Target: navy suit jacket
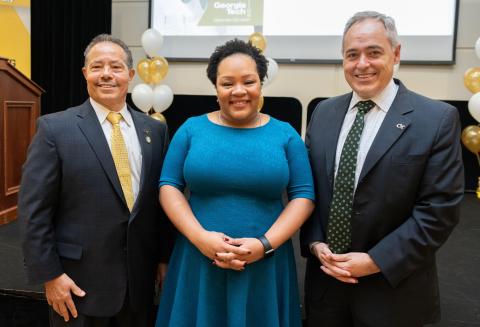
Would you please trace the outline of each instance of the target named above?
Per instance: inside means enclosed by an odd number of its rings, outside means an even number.
[[[131,305],[134,310],[152,303],[156,266],[160,260],[167,263],[173,242],[173,228],[159,206],[158,195],[158,180],[168,143],[168,134],[166,125],[129,108],[134,122],[142,153],[141,178],[138,197],[130,214],[125,200],[107,141],[93,108],[88,100],[82,105],[60,112],[39,117],[37,124],[37,132],[29,148],[26,162],[24,166],[19,199],[19,219],[22,226],[24,259],[29,283],[43,283],[65,273],[87,294],[82,298],[73,297],[79,313],[95,316],[112,316],[120,310],[128,290]]]
[[[360,280],[353,293],[362,309],[375,313],[383,307],[386,313],[392,312],[388,306],[395,306],[409,310],[398,311],[410,315],[421,315],[424,322],[438,319],[439,308],[438,287],[435,263],[435,252],[447,239],[459,219],[459,206],[464,192],[464,180],[461,154],[459,117],[456,109],[445,103],[429,99],[409,91],[400,81],[394,80],[399,86],[397,95],[382,124],[367,155],[355,192],[351,219],[352,229],[351,252],[367,252],[379,267],[382,272]],[[316,207],[311,217],[301,229],[302,254],[314,265],[321,264],[309,252],[308,245],[314,241],[325,241],[329,212],[333,189],[335,156],[338,138],[352,95],[349,93],[320,102],[315,110],[308,128],[306,140],[312,167],[317,198]]]

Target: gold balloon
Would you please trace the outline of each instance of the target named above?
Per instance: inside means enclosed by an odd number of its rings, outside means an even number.
[[[263,107],[264,103],[264,98],[262,94],[259,99],[258,107],[257,108],[258,112],[260,112]]]
[[[480,198],[480,176],[478,179],[478,187],[476,191],[477,197],[479,200]]]
[[[151,78],[149,70],[150,62],[150,60],[146,58],[140,60],[137,65],[137,72],[140,78],[146,83],[151,83]]]
[[[168,62],[164,57],[155,57],[151,59],[149,66],[149,71],[151,78],[151,83],[156,84],[157,84],[164,79],[168,72],[169,67]]]
[[[154,112],[156,113],[154,113],[149,116],[156,120],[163,122],[166,122],[166,118],[160,113]]]
[[[480,67],[472,67],[474,68],[470,68],[465,72],[464,77],[464,83],[467,88],[473,93],[475,93],[480,92]]]
[[[259,49],[263,52],[265,50],[266,46],[266,40],[262,33],[256,32],[255,32],[249,36],[249,42],[254,46]]]
[[[480,126],[470,125],[465,128],[462,132],[461,137],[462,142],[468,150],[477,155],[479,154],[480,150]]]

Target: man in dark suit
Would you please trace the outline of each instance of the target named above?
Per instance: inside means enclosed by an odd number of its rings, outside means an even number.
[[[345,77],[353,92],[323,101],[316,108],[308,128],[306,139],[313,171],[317,197],[316,209],[301,231],[302,254],[308,258],[305,285],[306,314],[309,326],[420,326],[439,319],[439,294],[435,258],[436,251],[446,240],[459,219],[459,205],[463,195],[463,170],[459,137],[460,128],[457,110],[448,104],[426,98],[410,91],[399,81],[393,78],[394,65],[400,61],[400,47],[393,18],[374,12],[356,13],[347,23],[343,38],[343,64]]]
[[[158,179],[169,140],[166,125],[131,109],[126,103],[128,86],[134,75],[131,52],[122,41],[104,33],[94,38],[85,51],[85,64],[83,70],[90,98],[80,106],[39,118],[37,132],[30,146],[23,171],[19,203],[19,218],[22,224],[23,246],[27,275],[30,283],[44,283],[47,301],[51,307],[51,325],[56,326],[148,326],[152,324],[155,276],[161,279],[164,274],[172,245],[172,230],[158,203]]]

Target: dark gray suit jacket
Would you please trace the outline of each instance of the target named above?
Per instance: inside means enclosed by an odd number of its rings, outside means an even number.
[[[459,219],[459,205],[463,196],[464,180],[460,141],[460,127],[457,109],[445,103],[432,100],[407,90],[399,80],[394,81],[400,86],[396,97],[383,122],[367,155],[359,180],[354,199],[352,217],[352,252],[367,252],[381,269],[381,273],[361,279],[358,285],[353,288],[352,301],[357,301],[358,307],[377,318],[381,310],[390,315],[395,313],[418,316],[424,322],[437,319],[439,312],[439,300],[435,258],[435,252],[447,239]],[[307,256],[311,265],[319,266],[319,262],[308,252],[308,244],[313,241],[325,241],[329,210],[333,192],[335,155],[338,137],[352,94],[350,93],[323,101],[316,108],[308,128],[306,139],[314,177],[317,201],[314,213],[301,229],[302,255]],[[321,272],[316,276],[307,276],[307,278],[327,278]]]
[[[37,132],[29,148],[26,162],[24,166],[19,199],[19,218],[22,225],[24,258],[29,283],[43,283],[66,272],[76,284],[86,292],[86,297],[73,299],[79,312],[90,316],[112,316],[120,310],[128,289],[131,306],[135,310],[152,303],[156,266],[159,261],[167,262],[173,242],[173,230],[158,203],[158,180],[168,143],[168,134],[166,125],[130,109],[141,147],[142,161],[140,188],[132,213],[128,210],[108,144],[89,99],[82,105],[60,112],[39,117],[37,124]]]

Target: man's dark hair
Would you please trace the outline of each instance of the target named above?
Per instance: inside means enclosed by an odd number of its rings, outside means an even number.
[[[235,54],[243,54],[248,56],[255,60],[257,72],[262,83],[267,74],[268,61],[258,48],[254,46],[249,42],[248,43],[238,39],[234,39],[226,42],[226,43],[217,47],[210,57],[206,71],[208,79],[215,85],[216,85],[218,66],[223,59]]]
[[[85,60],[84,64],[85,68],[87,64],[87,55],[96,44],[104,42],[107,42],[115,44],[121,47],[123,50],[126,56],[126,62],[125,62],[129,69],[133,69],[133,61],[131,52],[127,45],[121,40],[120,39],[108,34],[99,34],[92,39],[86,48],[84,52],[84,56]]]

